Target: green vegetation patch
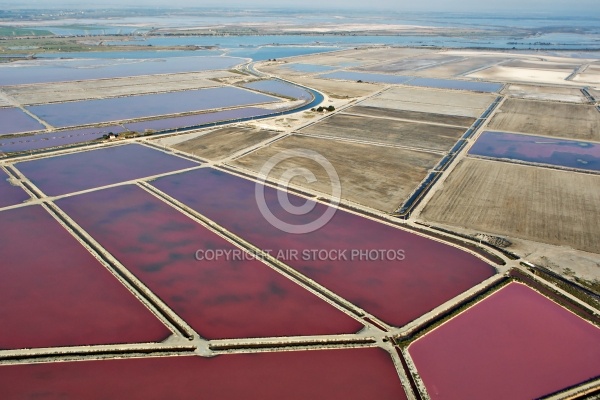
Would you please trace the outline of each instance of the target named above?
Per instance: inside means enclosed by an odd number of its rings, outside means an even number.
[[[28,28],[23,28],[13,27],[7,26],[9,27],[0,27],[0,37],[9,37],[32,36],[50,36],[54,35],[51,31]]]

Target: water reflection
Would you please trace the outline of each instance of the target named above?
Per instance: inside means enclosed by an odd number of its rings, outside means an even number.
[[[123,186],[59,200],[58,205],[86,230],[179,315],[203,336],[209,338],[232,338],[353,333],[361,329],[361,324],[258,261],[243,256],[241,250],[136,186]],[[230,252],[231,256],[197,258],[196,253],[217,250]]]
[[[255,199],[255,183],[217,170],[205,169],[162,178],[152,182],[154,186],[262,249],[278,252],[296,251],[299,257],[282,260],[294,268],[369,312],[393,325],[402,326],[494,274],[492,267],[470,254],[453,247],[343,211],[338,211],[330,222],[319,230],[309,234],[300,235],[288,234],[277,229],[263,218]],[[279,204],[276,190],[266,187],[265,192],[266,202],[275,216],[290,224],[300,224],[315,220],[327,209],[320,203],[307,215],[293,215],[286,212]],[[391,257],[387,250],[404,252],[404,261],[397,256]],[[369,250],[384,250],[385,254],[367,254]],[[345,250],[347,257],[332,257]],[[313,250],[330,252],[324,257]],[[307,251],[309,257],[302,257]],[[353,251],[358,253],[352,258]]]

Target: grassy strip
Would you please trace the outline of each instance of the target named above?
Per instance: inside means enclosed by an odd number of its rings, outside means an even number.
[[[586,303],[591,305],[596,308],[600,308],[600,299],[585,292],[585,287],[583,290],[576,285],[578,284],[566,282],[566,279],[560,279],[553,275],[539,268],[535,269],[529,269],[532,273],[556,285],[561,289]],[[582,281],[587,282],[589,281],[582,280],[576,278],[577,282]],[[593,284],[590,289],[594,289]]]
[[[0,37],[6,37],[29,36],[53,36],[54,34],[47,30],[43,30],[27,28],[9,27],[0,27]]]
[[[517,269],[513,269],[508,274],[516,281],[523,283],[536,290],[556,303],[562,306],[584,319],[600,327],[600,316],[580,305],[574,303],[569,299],[565,297],[559,292],[551,286],[547,286],[539,282]],[[590,304],[587,301],[586,304]]]

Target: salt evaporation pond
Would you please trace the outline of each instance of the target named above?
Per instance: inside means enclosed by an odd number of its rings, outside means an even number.
[[[200,57],[170,57],[162,59],[155,58],[132,60],[101,60],[97,59],[55,60],[50,59],[33,61],[20,61],[0,66],[0,86],[39,83],[99,79],[160,74],[166,74],[205,71],[210,70],[226,70],[246,61],[240,58],[220,56],[212,57]]]
[[[17,168],[48,196],[56,196],[141,178],[199,166],[198,163],[141,145],[135,144],[123,145],[39,159],[15,164]]]
[[[161,131],[198,126],[225,121],[229,121],[243,119],[265,116],[274,113],[274,111],[266,109],[254,107],[239,108],[184,116],[158,119],[123,124],[129,131],[143,132],[147,130]]]
[[[224,53],[220,50],[141,50],[137,51],[99,51],[77,52],[68,52],[42,53],[35,55],[40,59],[72,58],[79,59],[152,59],[159,58],[182,57],[213,56],[218,56]]]
[[[196,90],[103,99],[41,105],[26,107],[29,111],[56,127],[65,127],[123,120],[189,112],[274,102],[280,101],[280,99],[270,96],[234,87],[216,87]]]
[[[600,329],[584,320],[523,284],[513,282],[467,310],[436,328],[409,346],[409,352],[432,399],[531,399],[541,397],[600,375]]]
[[[0,135],[13,134],[42,130],[46,128],[36,120],[18,108],[12,107],[0,108]]]
[[[315,232],[299,235],[286,233],[273,226],[262,216],[255,197],[255,182],[208,168],[153,180],[152,185],[260,248],[274,252],[297,251],[298,258],[287,257],[282,261],[341,296],[392,325],[402,326],[495,274],[493,268],[475,256],[451,246],[352,214],[338,210],[330,222]],[[265,200],[273,214],[287,223],[298,225],[314,221],[328,209],[322,204],[317,204],[309,214],[292,216],[279,205],[277,189],[265,188]],[[373,254],[364,257],[364,251],[387,252],[384,256]],[[327,256],[311,254],[312,250],[328,252]],[[350,257],[353,250],[363,252],[363,256]],[[304,203],[303,199],[289,195],[295,203]],[[398,251],[402,251],[405,257],[401,260]],[[308,251],[308,260],[302,257]],[[345,250],[346,260],[341,256]]]
[[[248,48],[226,49],[226,54],[230,56],[250,58],[254,61],[262,61],[270,59],[275,59],[328,52],[340,49],[337,47],[305,46],[262,46],[257,48]]]
[[[587,142],[529,135],[487,131],[482,134],[471,148],[469,154],[502,159],[544,164],[595,171],[600,171],[600,144]]]
[[[189,356],[50,363],[46,364],[0,365],[0,383],[5,398],[35,398],[42,392],[45,397],[81,399],[114,399],[118,398],[161,399],[277,400],[335,399],[354,400],[374,399],[389,400],[403,400],[407,399],[389,354],[378,348],[353,349],[223,355],[212,358]]]
[[[301,87],[275,79],[271,79],[269,80],[265,80],[253,82],[243,85],[247,88],[264,92],[275,95],[279,95],[296,99],[308,101],[312,100],[313,97],[311,93]]]
[[[241,250],[137,186],[121,186],[59,200],[56,204],[71,217],[203,337],[211,339],[290,336],[354,333],[360,330],[363,325],[257,260],[243,254]],[[215,250],[227,251],[229,255],[216,256]]]
[[[0,208],[15,205],[23,202],[26,200],[30,199],[30,197],[21,187],[14,185],[9,182],[9,178],[5,172],[0,168]]]
[[[127,343],[160,342],[172,334],[162,323],[42,207],[35,205],[0,212],[0,226],[5,234],[0,242],[0,272],[4,278],[0,280],[0,318],[3,328],[0,332],[0,349],[42,348],[46,347]],[[2,387],[3,397],[7,397],[6,382]]]
[[[63,130],[26,136],[14,137],[0,140],[0,152],[6,153],[11,152],[15,152],[35,150],[71,144],[83,143],[95,140],[101,138],[110,132],[118,134],[126,130],[118,125],[93,128],[83,128],[79,129]]]

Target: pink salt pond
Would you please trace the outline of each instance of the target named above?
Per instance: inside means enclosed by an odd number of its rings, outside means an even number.
[[[193,356],[70,362],[43,364],[0,366],[0,383],[3,398],[120,399],[130,399],[161,400],[165,399],[272,400],[340,399],[349,400],[377,399],[382,400],[404,400],[406,396],[389,354],[378,348],[226,355],[209,358]]]
[[[5,233],[0,242],[0,305],[0,320],[2,324],[0,331],[0,349],[41,348],[45,347],[131,343],[159,342],[170,336],[171,332],[131,293],[45,210],[40,206],[30,206],[0,212],[0,226]]]
[[[286,233],[268,221],[261,213],[255,195],[255,182],[212,169],[207,168],[153,180],[152,185],[263,250],[270,250],[274,256],[282,255],[281,261],[391,325],[402,326],[485,280],[495,273],[492,267],[473,255],[454,247],[338,209],[331,220],[318,230],[304,234]],[[265,202],[275,216],[288,224],[297,225],[308,224],[316,220],[329,209],[319,202],[310,213],[302,215],[294,215],[285,211],[277,196],[284,193],[266,186]],[[306,200],[289,194],[290,202],[302,205]]]
[[[55,196],[104,186],[199,166],[199,164],[149,147],[137,144],[126,144],[123,145],[44,158],[19,163],[15,166],[48,196]]]
[[[530,288],[520,283],[512,283],[422,337],[409,346],[409,352],[432,399],[499,399],[531,399],[540,397],[580,383],[600,375],[600,329],[584,320]]]
[[[13,185],[9,182],[9,178],[4,171],[0,170],[0,208],[18,204],[21,203],[30,198],[30,197],[21,187]]]
[[[128,185],[61,199],[57,204],[202,336],[210,339],[355,333],[362,328],[362,324],[264,264],[248,256],[235,246],[137,186]],[[216,249],[225,252],[220,256],[216,256]]]

